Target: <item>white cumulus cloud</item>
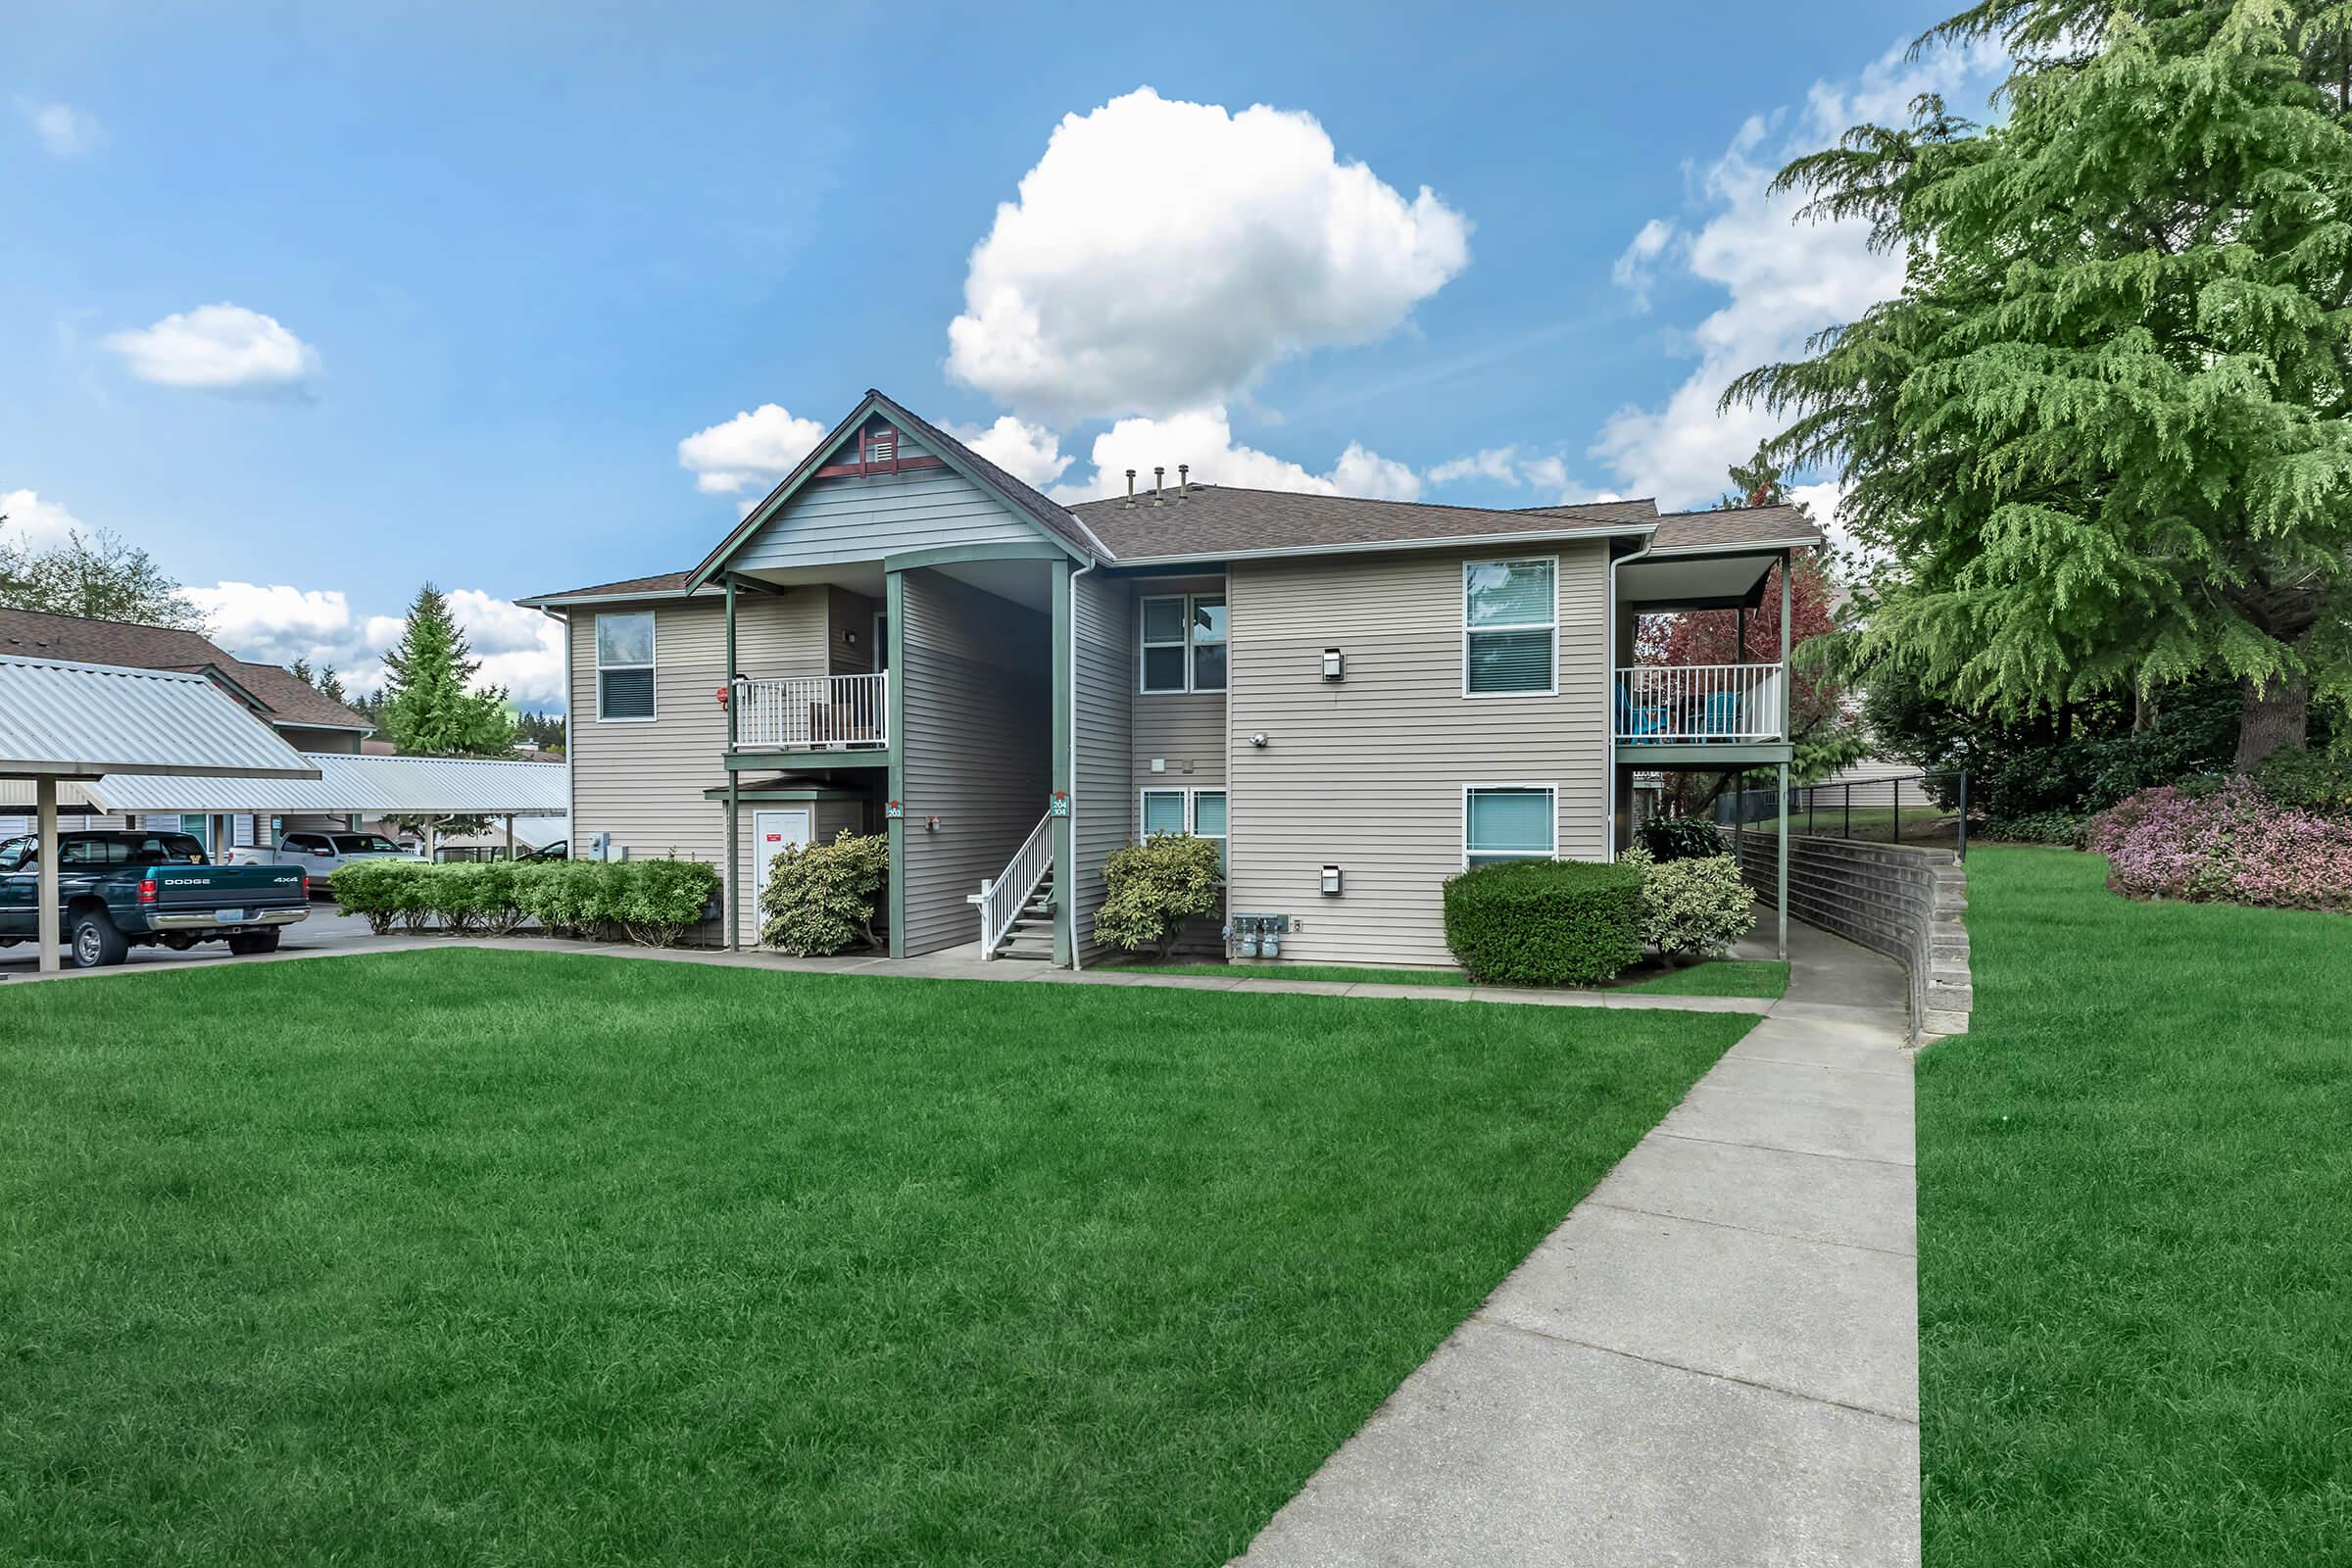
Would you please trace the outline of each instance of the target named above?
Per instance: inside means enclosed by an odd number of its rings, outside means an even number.
[[[1042,488],[1058,480],[1074,459],[1059,451],[1059,437],[1046,426],[1030,423],[1011,416],[1002,416],[988,427],[949,426],[950,432],[989,462],[1031,486]]]
[[[1727,466],[1747,457],[1779,424],[1761,410],[1740,406],[1719,415],[1717,400],[1734,377],[1760,365],[1801,355],[1806,338],[1824,326],[1848,321],[1901,286],[1902,258],[1871,252],[1862,221],[1797,222],[1801,194],[1767,192],[1771,177],[1788,157],[1827,145],[1857,122],[1900,122],[1912,98],[1924,91],[1982,98],[1999,78],[2001,57],[1990,49],[1938,52],[1914,63],[1899,47],[1873,63],[1852,82],[1815,84],[1801,113],[1751,117],[1722,156],[1697,176],[1696,199],[1703,218],[1692,230],[1653,218],[1636,234],[1613,272],[1641,306],[1658,270],[1672,265],[1728,295],[1728,301],[1687,332],[1687,346],[1698,364],[1661,405],[1622,409],[1608,419],[1592,449],[1631,494],[1655,494],[1663,507],[1709,505],[1723,490]]]
[[[767,490],[789,473],[826,433],[830,426],[794,416],[777,404],[767,403],[684,437],[677,445],[679,466],[697,474],[697,488],[707,494],[737,494],[754,485]]]
[[[45,150],[55,157],[71,159],[95,151],[103,139],[103,130],[98,121],[87,112],[62,102],[39,102],[18,98],[17,109]]]
[[[35,552],[63,544],[76,531],[86,534],[93,532],[60,503],[42,501],[32,489],[17,489],[0,494],[0,546]]]
[[[1479,451],[1475,454],[1438,464],[1429,469],[1428,478],[1434,484],[1446,484],[1477,477],[1514,485],[1520,482],[1521,472],[1515,445]]]
[[[1227,411],[1220,405],[1158,417],[1135,416],[1121,419],[1096,437],[1092,447],[1093,475],[1054,490],[1055,498],[1074,502],[1125,493],[1125,469],[1136,468],[1139,494],[1152,488],[1153,466],[1164,466],[1166,485],[1178,483],[1178,465],[1189,465],[1191,481],[1240,487],[1403,500],[1417,498],[1423,482],[1407,465],[1386,459],[1356,443],[1349,443],[1329,472],[1319,474],[1295,462],[1235,443]]]
[[[342,590],[222,581],[185,591],[207,616],[215,642],[242,660],[282,665],[305,660],[315,670],[333,665],[348,690],[362,693],[376,690],[383,680],[383,655],[398,643],[405,623],[401,614],[360,614]],[[479,663],[476,686],[505,686],[515,701],[527,707],[560,706],[565,697],[562,627],[541,614],[476,589],[448,591],[447,600]]]
[[[1242,111],[1162,98],[1146,86],[1083,115],[1067,115],[969,260],[964,310],[949,326],[948,374],[1022,411],[1072,416],[1170,416],[1208,407],[1241,391],[1277,361],[1316,347],[1371,341],[1393,330],[1468,264],[1470,221],[1425,186],[1409,199],[1359,162],[1345,162],[1311,115],[1258,105]]]
[[[102,339],[102,346],[122,357],[132,375],[157,385],[202,390],[288,390],[313,380],[322,368],[318,351],[272,318],[232,304],[220,303],[168,316],[147,328],[115,332]]]

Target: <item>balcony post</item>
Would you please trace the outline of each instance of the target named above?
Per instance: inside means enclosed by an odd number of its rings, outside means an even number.
[[[1793,745],[1790,730],[1791,697],[1791,677],[1789,665],[1791,650],[1791,575],[1792,552],[1784,550],[1781,566],[1780,664],[1780,711],[1779,737],[1782,743]],[[1784,796],[1787,781],[1784,776]]]
[[[739,773],[731,766],[727,768],[726,836],[727,866],[725,872],[727,946],[730,951],[740,951],[741,875]],[[731,572],[724,580],[724,652],[726,739],[729,755],[735,751],[737,731],[736,640],[736,583]]]

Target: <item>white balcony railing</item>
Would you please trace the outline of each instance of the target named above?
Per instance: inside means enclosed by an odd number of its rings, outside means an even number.
[[[883,746],[889,742],[888,673],[763,679],[737,678],[732,699],[736,705],[735,743],[737,750],[779,751],[835,750]]]
[[[1649,665],[1617,669],[1613,719],[1615,739],[1621,744],[1688,744],[1776,742],[1782,739],[1783,667],[1778,664]]]

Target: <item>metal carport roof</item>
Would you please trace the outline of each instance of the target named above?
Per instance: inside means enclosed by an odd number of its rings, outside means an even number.
[[[315,771],[308,777],[271,779],[212,777],[194,773],[148,776],[112,773],[68,789],[90,808],[104,812],[178,812],[465,815],[552,815],[569,811],[569,776],[567,764],[490,759],[400,757],[303,753],[299,760]]]
[[[261,780],[313,781],[320,771],[202,675],[0,655],[0,776],[21,779],[170,774],[218,782],[231,777],[254,789]]]

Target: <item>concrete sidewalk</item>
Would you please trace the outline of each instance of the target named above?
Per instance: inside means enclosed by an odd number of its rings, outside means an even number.
[[[1810,928],[1792,926],[1790,990],[1273,1519],[1240,1560],[1248,1568],[1346,1565],[1915,1565],[1920,1553],[1912,1081],[1904,1041],[1906,984],[1899,966]]]

